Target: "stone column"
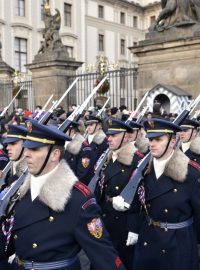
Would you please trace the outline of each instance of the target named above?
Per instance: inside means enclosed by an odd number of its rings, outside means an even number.
[[[43,106],[48,99],[50,95],[54,94],[53,100],[58,100],[67,88],[68,83],[67,78],[71,75],[75,75],[75,71],[82,65],[82,62],[75,61],[73,58],[69,58],[64,51],[60,50],[56,50],[58,51],[46,52],[42,54],[37,54],[32,64],[27,65],[28,69],[32,72],[32,83],[34,92],[35,100],[35,105],[39,105]],[[66,98],[61,105],[66,109],[68,106],[67,101],[68,99]]]

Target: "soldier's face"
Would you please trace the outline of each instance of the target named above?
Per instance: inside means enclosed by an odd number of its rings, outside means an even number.
[[[98,130],[98,126],[100,126],[96,123],[90,123],[92,124],[88,124],[86,129],[87,133],[92,135],[92,134]]]
[[[182,142],[184,143],[189,141],[190,140],[194,139],[194,136],[195,138],[197,133],[196,130],[188,129],[185,130],[180,132],[179,131],[179,135],[181,142]],[[193,131],[193,135],[192,132],[192,130]],[[192,134],[192,137],[191,135]]]
[[[170,155],[171,154],[176,142],[176,140],[175,139],[171,139],[171,140],[167,149],[167,151],[166,149],[167,146],[169,141],[169,137],[168,135],[164,135],[159,137],[149,139],[149,149],[151,153],[152,156],[158,159],[162,156],[161,160],[167,159]],[[163,156],[165,149],[166,151],[165,153]]]
[[[44,163],[47,156],[49,150],[48,146],[43,146],[45,147],[31,148],[25,148],[24,152],[24,156],[25,156],[28,168],[28,171],[31,173],[29,174],[35,175],[39,172]],[[55,168],[59,162],[60,153],[61,152],[57,149],[51,151],[51,153],[47,163],[44,169],[41,173],[40,175],[46,174]]]
[[[129,140],[129,134],[126,133],[124,137],[124,132],[121,132],[119,133],[111,135],[108,135],[108,139],[109,149],[111,150],[115,150],[119,149],[119,145],[120,147],[122,146],[128,142]]]
[[[9,143],[6,148],[7,148],[8,152],[8,155],[11,161],[13,161],[17,160],[21,152],[22,148],[23,140],[21,140],[11,143]]]

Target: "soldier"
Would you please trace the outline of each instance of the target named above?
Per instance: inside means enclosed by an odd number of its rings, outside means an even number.
[[[199,123],[195,121],[190,119],[186,119],[180,126],[182,130],[179,134],[181,143],[181,149],[185,154],[187,156],[192,160],[196,162],[200,165],[200,138],[198,134],[198,129],[200,125]]]
[[[23,155],[24,148],[23,147],[23,141],[25,138],[27,134],[27,129],[22,125],[8,125],[8,132],[6,140],[5,138],[5,143],[7,146],[6,148],[8,152],[8,154],[10,161],[13,161],[11,171],[9,175],[6,180],[5,186],[8,186],[20,176],[23,171],[27,166],[25,159]]]
[[[25,149],[24,154],[27,162],[29,174],[20,188],[18,193],[19,197],[9,215],[2,225],[3,231],[5,235],[5,253],[1,254],[1,258],[15,252],[16,257],[12,265],[13,270],[31,269],[40,270],[38,269],[52,270],[57,269],[68,270],[80,270],[80,266],[77,255],[81,247],[85,250],[96,270],[108,269],[111,270],[124,269],[123,265],[112,245],[100,217],[100,210],[94,197],[86,186],[79,182],[74,174],[67,164],[63,159],[65,141],[70,140],[70,138],[54,127],[46,126],[39,123],[34,120],[30,120],[28,133],[26,139],[23,145]]]
[[[67,134],[72,140],[65,143],[65,149],[66,149],[64,157],[68,164],[75,174],[76,174],[76,171],[79,154],[81,150],[82,146],[83,141],[84,143],[85,138],[80,134],[79,129],[79,123],[75,121],[72,121],[70,126],[67,132]],[[81,180],[78,176],[79,181],[81,181]]]
[[[117,196],[121,192],[128,182],[139,161],[143,156],[129,141],[129,136],[132,131],[131,127],[122,121],[117,119],[112,119],[112,123],[107,132],[110,154],[102,172],[100,173],[101,177],[96,188],[95,194],[102,211],[102,217],[106,227],[111,236],[112,243],[119,253],[122,260],[127,270],[131,269],[134,246],[130,246],[133,240],[131,230],[134,222],[134,217],[127,212],[126,214],[115,211],[112,206],[112,197]]]
[[[79,157],[79,162],[78,162],[76,174],[81,180],[81,181],[87,185],[93,176],[94,174],[94,167],[96,163],[96,162],[103,152],[108,148],[107,139],[105,133],[103,132],[101,124],[102,122],[101,118],[96,116],[95,114],[91,114],[91,115],[86,116],[86,128],[87,138],[83,143]]]
[[[136,121],[132,121],[128,124],[130,125],[132,129],[132,133],[130,133],[130,141],[144,156],[148,151],[148,140],[145,136],[144,132],[143,127],[141,124],[134,122]]]
[[[193,223],[195,219],[199,231],[200,219],[200,173],[197,169],[190,165],[190,160],[178,148],[174,149],[176,142],[176,132],[180,131],[180,127],[170,122],[159,119],[152,119],[151,125],[148,121],[144,121],[144,126],[147,133],[152,159],[145,171],[143,180],[140,184],[137,195],[132,204],[132,209],[137,206],[137,201],[139,201],[144,211],[145,219],[140,225],[138,241],[135,248],[135,254],[133,266],[132,270],[142,270],[151,269],[158,270],[162,269],[167,270],[175,270],[179,269],[186,270],[190,269],[194,270],[198,270],[197,238]],[[114,200],[115,204],[113,204],[114,208],[120,210],[120,205]]]

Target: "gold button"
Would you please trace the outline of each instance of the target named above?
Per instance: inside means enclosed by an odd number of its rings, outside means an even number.
[[[165,230],[163,231],[168,232],[168,228],[167,227],[163,229]]]
[[[162,252],[164,255],[166,252],[166,250],[163,249]]]
[[[118,190],[119,190],[119,186],[116,186],[115,189]]]
[[[116,215],[115,219],[119,219],[118,215],[117,217]]]
[[[177,193],[175,192],[179,191],[177,189],[173,189],[173,192]]]
[[[39,246],[35,243],[33,243],[32,246],[34,249],[38,247]]]
[[[195,157],[194,161],[196,162],[197,160]]]
[[[13,238],[16,240],[18,238],[17,234],[16,236],[15,234]]]
[[[106,214],[104,213],[101,215],[104,217],[106,217]]]
[[[149,209],[151,206],[151,204],[148,203],[147,206]]]
[[[168,209],[164,209],[164,212],[167,213],[168,213]]]
[[[49,222],[53,222],[54,221],[54,217],[52,216],[49,217]]]
[[[121,172],[124,172],[126,170],[122,169]]]
[[[144,242],[144,246],[147,246],[147,242]]]

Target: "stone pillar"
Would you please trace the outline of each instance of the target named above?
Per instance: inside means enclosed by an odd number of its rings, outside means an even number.
[[[58,100],[67,88],[68,83],[67,76],[74,75],[77,68],[79,68],[82,64],[82,62],[75,61],[73,58],[69,58],[64,51],[60,50],[56,50],[58,51],[46,52],[42,54],[37,54],[32,64],[27,65],[28,69],[32,72],[32,83],[34,92],[35,100],[35,105],[39,105],[43,106],[48,99],[50,95],[54,94],[53,100]],[[67,102],[67,98],[59,105],[62,105],[66,109],[68,106]]]
[[[10,81],[11,83],[12,76],[15,70],[6,63],[1,59],[0,60],[0,80],[5,81]]]
[[[138,58],[138,89],[142,95],[153,87],[158,84],[175,85],[185,90],[195,98],[199,94],[200,88],[199,84],[200,58],[200,27],[199,23],[194,25],[185,27],[174,27],[162,32],[156,32],[156,31],[148,33],[145,40],[139,42],[139,45],[130,48],[131,52]]]

